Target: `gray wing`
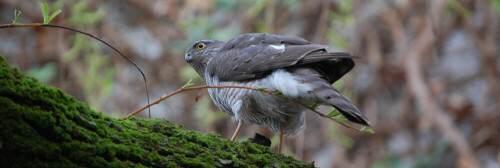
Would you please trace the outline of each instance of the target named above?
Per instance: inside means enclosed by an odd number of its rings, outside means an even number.
[[[286,36],[282,36],[270,34],[255,33],[237,36],[230,40],[222,47],[217,55],[212,58],[207,67],[207,72],[212,76],[216,76],[223,81],[238,81],[262,78],[278,68],[289,68],[304,65],[316,64],[315,66],[320,72],[324,71],[324,78],[331,83],[337,80],[354,67],[354,63],[350,58],[359,58],[349,53],[328,53],[325,45],[312,44],[308,41],[298,37]]]
[[[234,81],[258,79],[264,77],[279,68],[284,68],[291,72],[300,80],[313,88],[311,94],[316,96],[318,100],[331,105],[338,109],[348,120],[365,125],[371,125],[368,120],[349,100],[338,92],[331,84],[340,78],[354,67],[354,63],[351,58],[360,58],[349,53],[328,53],[325,46],[311,43],[301,38],[297,37],[281,36],[269,34],[244,34],[236,37],[227,42],[221,49],[217,55],[209,62],[207,71],[211,76],[216,76],[223,81]],[[279,47],[284,44],[284,50]]]

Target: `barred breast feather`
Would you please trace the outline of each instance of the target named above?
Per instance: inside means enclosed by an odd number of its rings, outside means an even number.
[[[306,109],[305,108],[288,100],[281,97],[268,94],[264,95],[257,91],[247,89],[233,88],[210,88],[208,91],[215,105],[219,107],[222,111],[232,116],[235,120],[242,121],[247,124],[256,124],[265,126],[275,133],[279,133],[281,123],[284,127],[284,135],[291,136],[297,135],[304,127],[305,123],[302,112]],[[298,87],[293,85],[298,83],[289,74],[287,77],[287,72],[283,70],[278,70],[265,78],[257,80],[242,82],[237,82],[221,81],[216,77],[211,76],[207,74],[205,78],[207,85],[214,86],[244,86],[254,88],[264,87],[268,90],[278,91],[282,92],[285,96],[296,97],[304,92],[306,87]],[[282,84],[287,82],[287,85]]]

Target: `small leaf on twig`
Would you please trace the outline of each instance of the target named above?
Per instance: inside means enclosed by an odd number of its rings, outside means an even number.
[[[264,90],[267,88],[264,87],[260,87],[255,89],[257,91],[259,91],[262,95],[266,95],[265,94]]]
[[[372,133],[376,133],[371,129],[370,129],[365,126],[364,126],[360,128],[360,131],[368,132],[374,134]]]
[[[343,120],[336,118],[328,118],[334,121],[343,125],[347,125],[346,124]]]
[[[343,121],[348,119],[346,117],[342,115],[342,117],[341,115],[338,119]]]
[[[341,113],[336,109],[335,109],[327,115],[323,116],[326,118],[328,118],[336,122],[345,126],[346,125],[347,125],[344,121],[348,119],[345,116],[341,115]],[[340,115],[340,117],[336,118],[335,117]]]
[[[192,79],[190,79],[185,85],[180,88],[184,88],[194,85],[194,83],[192,83]]]
[[[49,13],[48,5],[47,3],[43,3],[39,2],[40,7],[42,14],[42,15],[44,19],[44,23],[45,23],[47,18],[48,18],[48,11]]]
[[[13,21],[13,24],[15,24],[19,21],[18,20],[20,17],[22,13],[20,10],[15,9],[14,14],[15,17]]]
[[[284,98],[288,98],[280,92],[276,92],[274,93],[273,94],[273,95],[278,96]]]
[[[324,117],[329,118],[330,118],[340,115],[340,112],[336,109],[335,109],[327,115]]]
[[[39,3],[41,10],[44,21],[42,22],[45,24],[51,23],[49,22],[59,14],[61,13],[61,9],[56,10],[56,11],[51,14],[50,13],[48,4],[47,3],[43,3],[39,2]],[[49,13],[50,15],[49,17]]]
[[[59,9],[57,10],[51,14],[47,20],[47,23],[45,23],[45,21],[44,20],[44,24],[48,24],[49,22],[59,14],[63,11],[60,9]]]

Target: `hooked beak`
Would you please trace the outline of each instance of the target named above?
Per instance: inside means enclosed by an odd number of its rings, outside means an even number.
[[[185,57],[186,62],[189,63],[193,61],[193,56],[191,54],[187,54]]]

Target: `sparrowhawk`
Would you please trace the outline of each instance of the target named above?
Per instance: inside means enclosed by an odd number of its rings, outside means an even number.
[[[353,68],[354,64],[353,58],[359,58],[349,53],[339,52],[328,52],[326,46],[312,43],[300,37],[284,36],[260,33],[238,35],[227,42],[215,40],[199,40],[186,50],[185,59],[206,82],[210,86],[244,86],[254,88],[264,88],[268,90],[281,92],[285,96],[296,100],[304,104],[317,103],[334,107],[350,121],[364,125],[370,124],[367,118],[345,97],[331,85]],[[237,88],[209,88],[208,92],[215,105],[238,121],[238,127],[231,140],[236,137],[242,124],[256,124],[265,126],[275,133],[280,133],[280,141],[283,135],[296,135],[303,129],[305,124],[303,114],[306,108],[298,104],[278,96],[264,95],[257,91]]]

